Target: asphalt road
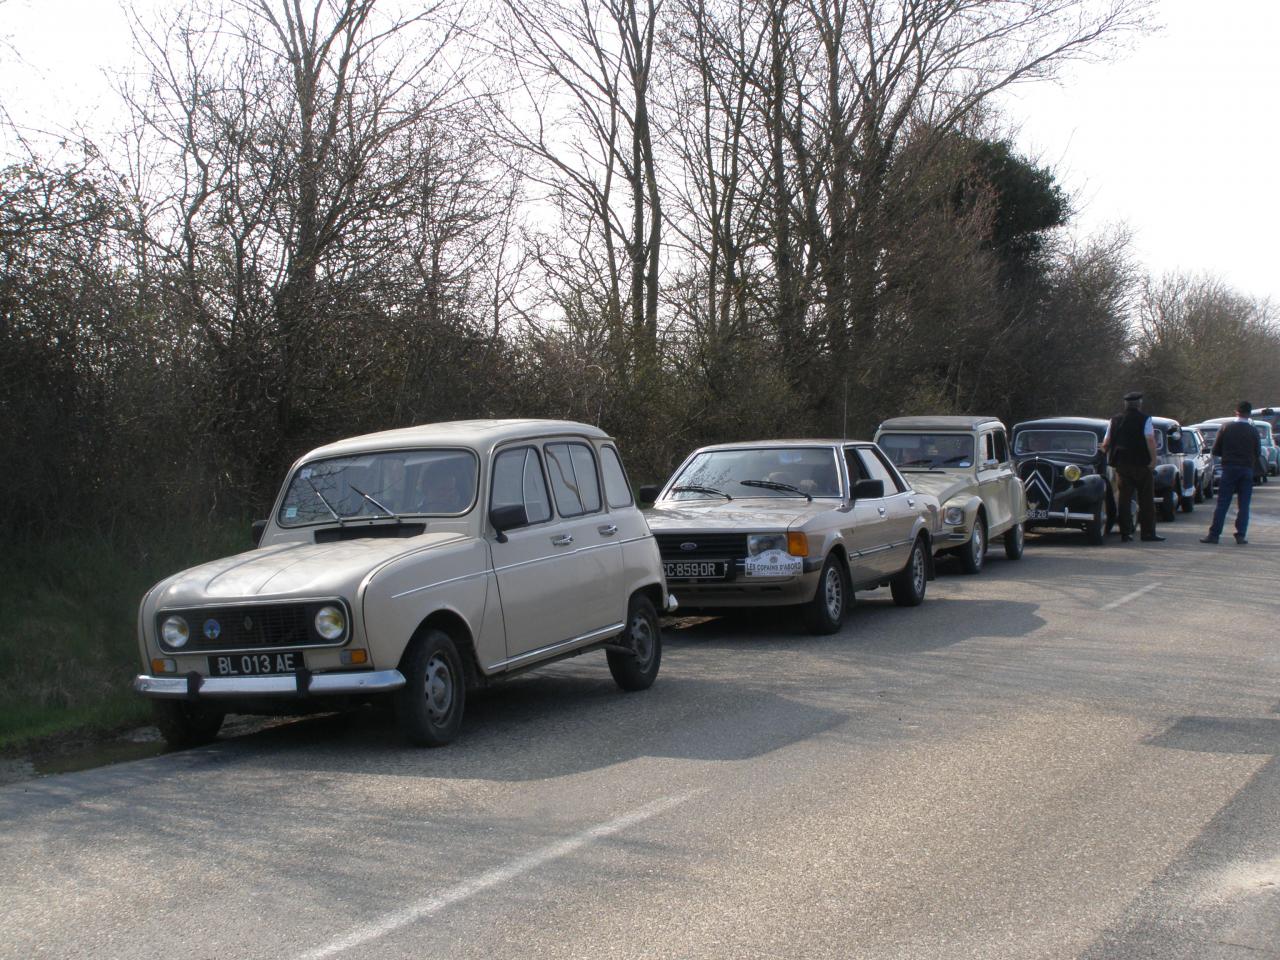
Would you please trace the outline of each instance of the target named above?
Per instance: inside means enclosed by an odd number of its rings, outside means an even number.
[[[1168,543],[1088,547],[1077,533],[1030,537],[1023,561],[1007,562],[997,547],[980,577],[943,569],[920,609],[896,609],[883,591],[863,595],[838,636],[809,638],[783,615],[717,620],[669,630],[661,677],[648,693],[618,693],[599,653],[566,662],[473,698],[461,740],[441,751],[403,748],[390,721],[372,713],[303,720],[197,750],[0,787],[0,958],[179,958],[971,958],[1280,958],[1280,579],[1280,483],[1257,490],[1251,546],[1200,546],[1207,508],[1162,527]]]

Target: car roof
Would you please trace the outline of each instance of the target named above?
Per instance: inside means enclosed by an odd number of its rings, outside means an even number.
[[[950,415],[900,416],[886,420],[880,424],[879,431],[892,430],[972,430],[988,424],[1003,425],[998,418],[990,416]]]
[[[836,447],[849,444],[871,444],[871,440],[847,439],[803,439],[790,438],[771,440],[754,440],[713,444],[697,448],[693,453],[698,453],[722,450],[728,450],[752,448],[822,446]]]
[[[610,439],[599,427],[572,421],[533,419],[478,419],[425,424],[367,434],[343,439],[314,449],[304,456],[303,460],[376,450],[433,446],[459,446],[487,450],[509,441],[551,436],[574,435],[592,439]]]
[[[1094,431],[1100,428],[1104,430],[1109,426],[1109,421],[1101,418],[1071,417],[1052,417],[1025,421],[1014,424],[1013,431],[1022,428],[1060,428],[1065,429],[1082,428]]]

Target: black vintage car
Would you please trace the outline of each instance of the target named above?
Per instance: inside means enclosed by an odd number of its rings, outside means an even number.
[[[1193,508],[1195,489],[1195,468],[1194,459],[1185,457],[1181,424],[1171,418],[1151,416],[1156,443],[1157,461],[1153,467],[1154,483],[1154,496],[1158,519],[1167,522],[1174,520],[1179,509],[1189,513]]]
[[[1099,448],[1108,427],[1108,420],[1090,418],[1062,417],[1021,422],[1012,427],[1013,461],[1026,493],[1027,528],[1062,527],[1083,529],[1090,544],[1102,544],[1106,529],[1114,522],[1115,504],[1104,456]]]

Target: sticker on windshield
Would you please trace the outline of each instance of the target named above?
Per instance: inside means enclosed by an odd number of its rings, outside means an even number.
[[[958,466],[963,467],[970,467],[972,463],[968,460],[963,460],[959,462]]]
[[[313,472],[312,468],[303,468],[300,473],[302,479],[308,479],[312,476]]]
[[[799,575],[802,571],[803,563],[802,558],[792,556],[779,549],[771,549],[757,555],[749,557],[745,560],[745,572],[747,576],[753,576],[774,577]]]
[[[801,463],[804,459],[804,453],[801,451],[784,451],[779,451],[779,462],[785,464]]]
[[[295,519],[298,513],[298,508],[293,506],[285,508],[285,519]]]

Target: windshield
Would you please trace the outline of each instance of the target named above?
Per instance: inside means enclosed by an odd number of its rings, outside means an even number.
[[[776,447],[708,451],[696,455],[672,482],[668,497],[677,500],[735,498],[794,498],[800,495],[816,497],[842,497],[835,450],[829,447]],[[757,486],[760,480],[777,487]]]
[[[280,526],[289,527],[351,519],[412,515],[458,516],[469,511],[475,499],[477,486],[477,458],[469,450],[423,450],[383,451],[309,462],[296,472],[288,486],[277,519]]]
[[[1014,446],[1014,454],[1025,455],[1045,453],[1063,453],[1091,457],[1096,454],[1099,441],[1097,435],[1091,431],[1062,429],[1029,429],[1020,431],[1015,435]]]
[[[917,433],[884,433],[879,437],[878,444],[894,464],[900,468],[971,467],[974,461],[974,438],[969,434]]]
[[[1218,426],[1207,426],[1199,428],[1201,433],[1204,438],[1206,444],[1212,444],[1216,437],[1218,430]]]
[[[1255,422],[1254,426],[1259,435],[1263,445],[1269,445],[1272,440],[1272,432],[1269,424]]]

